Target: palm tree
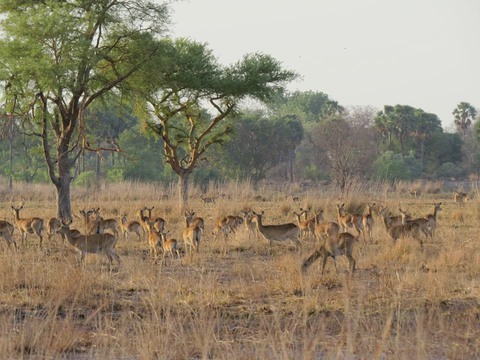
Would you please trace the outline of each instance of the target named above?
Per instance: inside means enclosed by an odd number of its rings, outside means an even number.
[[[461,102],[457,106],[452,113],[454,116],[454,122],[458,130],[463,132],[463,139],[466,135],[466,132],[474,120],[477,114],[476,109],[469,103],[465,102]]]

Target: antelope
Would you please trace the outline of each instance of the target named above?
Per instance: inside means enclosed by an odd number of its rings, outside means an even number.
[[[281,224],[275,225],[263,225],[262,221],[263,211],[259,214],[253,211],[252,212],[253,216],[252,221],[256,224],[258,232],[261,234],[264,239],[268,241],[271,249],[272,245],[274,241],[283,242],[289,240],[293,242],[298,250],[300,244],[299,241],[300,234],[300,230],[298,226],[292,223]]]
[[[457,191],[456,190],[453,194],[453,201],[461,207],[465,205],[465,204],[468,200],[468,194],[463,192]]]
[[[383,220],[386,227],[387,233],[394,243],[400,238],[404,237],[410,234],[414,237],[418,238],[418,233],[420,229],[420,225],[418,223],[407,220],[408,216],[406,212],[400,209],[401,214],[400,218],[402,223],[398,224],[396,221],[397,217],[388,216],[385,212],[386,208],[383,208],[381,214]],[[421,245],[423,243],[420,241]]]
[[[161,246],[161,238],[160,234],[155,228],[153,222],[149,221],[147,222],[148,226],[148,237],[149,251],[150,257],[151,257],[155,260],[155,262],[158,257],[158,251],[160,250]]]
[[[315,212],[315,229],[314,231],[315,237],[321,238],[326,237],[330,237],[335,235],[340,232],[340,226],[335,222],[330,222],[322,223],[323,219],[323,211],[319,213]]]
[[[358,240],[358,238],[347,232],[342,232],[327,238],[324,243],[316,251],[303,261],[302,270],[305,272],[310,265],[319,258],[323,256],[322,271],[322,275],[323,275],[326,263],[329,257],[333,258],[335,269],[338,275],[338,269],[336,263],[336,256],[344,255],[348,258],[349,264],[349,270],[352,274],[355,270],[356,262],[352,255],[354,245]]]
[[[185,210],[184,214],[186,221],[187,227],[193,224],[199,227],[202,232],[204,231],[205,223],[204,219],[200,217],[195,217],[195,212],[192,210]]]
[[[103,233],[102,224],[96,219],[91,219],[90,216],[95,213],[99,209],[92,209],[88,210],[82,209],[83,210],[79,210],[80,216],[81,214],[84,220],[85,232],[87,235]]]
[[[117,238],[118,236],[118,222],[115,218],[110,218],[104,219],[100,214],[99,208],[98,207],[95,211],[96,216],[96,220],[99,225],[98,229],[100,233],[102,233],[106,230],[110,229]]]
[[[417,219],[411,221],[415,221],[420,222],[418,223],[422,225],[422,230],[426,236],[427,238],[429,235],[432,239],[435,232],[436,226],[437,216],[438,212],[442,211],[441,204],[443,203],[439,202],[441,203],[434,203],[434,207],[433,214],[428,214],[423,218]]]
[[[180,253],[178,249],[178,242],[176,239],[172,238],[166,238],[169,233],[169,232],[162,231],[161,233],[160,231],[161,246],[164,260],[165,260],[165,256],[169,253],[173,260],[173,258],[176,253],[177,258],[180,258]]]
[[[68,242],[72,246],[81,252],[81,262],[84,262],[86,253],[103,253],[107,258],[111,267],[114,258],[117,262],[120,266],[120,258],[116,253],[114,248],[117,240],[115,236],[109,233],[83,235],[81,234],[75,237],[69,227],[69,223],[62,222],[62,225],[59,231]]]
[[[307,219],[308,215],[308,209],[306,210],[300,208],[300,213],[298,213],[294,211],[294,215],[296,216],[297,220],[297,224],[300,230],[300,236],[302,239],[306,239],[310,233],[311,234],[314,235],[315,231],[315,220],[314,218],[310,219]],[[306,216],[305,217],[305,221],[301,219],[302,215]]]
[[[402,215],[392,216],[391,212],[387,214],[387,209],[384,205],[380,205],[379,215],[381,216],[385,226],[387,229],[387,225],[386,221],[388,220],[388,221],[391,225],[392,226],[403,225]],[[405,217],[406,220],[410,220],[413,218],[408,214],[406,212]],[[400,208],[400,212],[402,211]]]
[[[145,206],[144,209],[140,209],[137,213],[140,219],[140,224],[141,224],[145,234],[148,234],[149,230],[149,226],[148,224],[149,218],[143,214],[146,208]]]
[[[61,227],[61,221],[55,217],[51,217],[47,223],[47,235],[49,240],[51,240],[52,236],[58,233],[58,231]]]
[[[243,223],[243,218],[238,216],[229,215],[218,219],[217,220],[213,233],[215,240],[218,234],[218,233],[223,232],[225,241],[229,233],[235,232],[236,228],[242,223]]]
[[[192,257],[193,253],[193,248],[198,254],[199,250],[199,246],[201,238],[202,231],[198,225],[193,224],[188,226],[183,230],[182,235],[183,240],[185,244],[185,252],[190,254]]]
[[[13,242],[15,248],[17,248],[17,245],[14,238],[13,237],[14,227],[10,222],[6,221],[0,221],[0,236],[4,238],[6,241],[9,247],[10,247]]]
[[[144,211],[148,211],[148,217],[149,221],[153,221],[155,229],[160,232],[164,230],[166,221],[163,218],[159,217],[158,217],[154,219],[152,217],[152,211],[154,208],[155,207],[148,208],[145,206],[143,210]]]
[[[441,202],[439,203],[434,203],[433,206],[433,214],[431,214],[427,215],[427,219],[428,219],[430,223],[430,227],[432,232],[432,238],[434,234],[435,236],[435,230],[437,227],[437,218],[438,212],[444,210],[439,206],[443,204]]]
[[[369,241],[371,241],[372,237],[372,230],[374,222],[372,211],[372,210],[375,205],[375,203],[371,204],[373,205],[367,204],[367,214],[362,215],[362,228],[363,226],[362,232],[364,237],[364,241],[366,241],[366,233],[368,233],[369,237]]]
[[[337,204],[338,218],[338,222],[343,232],[347,231],[349,227],[353,227],[357,233],[358,238],[363,230],[362,217],[361,215],[348,214],[344,208],[344,204],[340,205]]]
[[[22,246],[26,240],[28,233],[37,235],[40,241],[39,246],[41,249],[43,240],[42,232],[44,225],[43,219],[36,217],[21,219],[19,215],[24,206],[23,202],[20,207],[17,208],[13,206],[11,206],[13,210],[15,219],[15,224],[21,234]]]
[[[132,221],[128,222],[127,215],[128,214],[123,214],[121,218],[120,219],[120,226],[123,236],[125,239],[128,237],[128,233],[134,233],[138,236],[138,240],[141,240],[141,235],[140,233],[142,228],[140,223],[137,221]]]
[[[253,216],[249,210],[246,211],[241,211],[243,215],[243,222],[245,226],[246,230],[249,235],[254,234],[256,235],[257,228],[255,223],[253,221]]]

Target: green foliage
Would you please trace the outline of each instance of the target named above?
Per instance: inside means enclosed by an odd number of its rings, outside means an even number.
[[[107,171],[107,180],[112,183],[115,183],[120,182],[124,180],[124,177],[123,170],[119,168],[112,168]]]
[[[72,184],[74,186],[84,186],[88,188],[92,187],[95,184],[96,180],[95,172],[91,170],[87,171],[86,171],[79,174]]]
[[[397,180],[412,180],[417,178],[421,175],[422,169],[422,165],[419,160],[417,160],[412,152],[406,155],[398,154],[391,151],[386,151],[375,160],[374,165],[374,177],[378,180],[388,180],[392,181]]]
[[[238,179],[244,179],[248,178],[257,181],[264,178],[269,170],[283,162],[287,161],[303,138],[303,128],[297,120],[288,117],[277,119],[268,119],[262,112],[258,111],[242,115],[237,120],[234,126],[234,134],[229,141],[226,142],[221,155],[218,160],[224,174],[231,178]]]
[[[278,116],[293,116],[297,119],[304,125],[317,123],[324,118],[335,114],[340,113],[344,110],[337,102],[330,99],[327,94],[320,92],[308,91],[304,92],[296,91],[296,92],[284,94],[279,94],[268,103],[269,108]]]
[[[458,165],[451,162],[444,162],[446,163],[441,164],[436,173],[436,177],[439,178],[453,178],[458,179],[462,178],[466,176],[466,172],[464,168]]]
[[[471,125],[475,119],[477,112],[475,108],[469,103],[465,102],[460,102],[457,106],[452,113],[454,116],[454,123],[460,133],[465,137],[466,132]]]

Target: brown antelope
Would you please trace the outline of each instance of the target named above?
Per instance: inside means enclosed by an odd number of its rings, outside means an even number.
[[[227,216],[219,218],[216,223],[213,233],[214,237],[214,239],[216,239],[219,233],[223,233],[223,236],[226,241],[227,236],[232,233],[235,232],[238,226],[243,223],[243,218],[238,216],[228,215]]]
[[[468,194],[463,192],[457,191],[456,190],[453,194],[453,201],[461,207],[465,205],[468,201]]]
[[[363,226],[362,232],[364,237],[364,241],[366,241],[366,235],[368,232],[369,241],[373,240],[372,239],[372,230],[374,223],[373,215],[371,210],[375,207],[375,203],[371,204],[373,205],[367,204],[367,214],[362,215],[362,228]]]
[[[140,223],[137,221],[132,221],[128,222],[127,215],[128,214],[123,214],[120,219],[120,226],[124,239],[126,239],[127,238],[129,233],[134,233],[138,236],[138,240],[141,240],[141,231],[142,227]]]
[[[248,235],[255,235],[256,237],[257,228],[256,224],[253,221],[253,215],[250,210],[246,210],[248,211],[241,211],[243,215],[243,222]]]
[[[403,222],[402,215],[398,215],[394,216],[389,212],[388,214],[387,211],[387,207],[382,205],[380,205],[380,209],[378,213],[382,219],[386,228],[387,228],[387,226],[386,219],[391,225],[392,226],[403,225]],[[406,220],[410,220],[412,219],[411,215],[407,214],[404,214]],[[402,211],[401,208],[400,211]]]
[[[145,206],[143,210],[148,212],[148,214],[147,216],[149,221],[152,221],[154,224],[155,229],[159,232],[162,232],[165,228],[166,221],[163,218],[159,217],[153,219],[152,214],[152,210],[154,209],[154,205],[153,207],[149,208]]]
[[[145,208],[144,209],[140,209],[137,213],[140,219],[140,223],[144,231],[144,232],[148,237],[149,227],[148,223],[149,219],[144,213],[145,209]]]
[[[349,227],[353,227],[357,233],[358,238],[363,230],[362,217],[363,216],[359,215],[351,214],[347,213],[344,207],[344,204],[340,205],[337,204],[338,218],[338,222],[343,232],[347,232]]]
[[[87,235],[103,233],[104,232],[102,228],[101,229],[102,224],[95,218],[91,218],[91,214],[92,215],[96,213],[96,209],[92,209],[88,210],[82,209],[83,210],[79,210],[80,215],[82,215],[84,222],[85,232]]]
[[[23,202],[20,207],[17,208],[13,206],[11,206],[14,212],[15,222],[16,227],[20,231],[21,235],[22,245],[23,246],[28,234],[33,234],[37,235],[40,241],[39,243],[40,249],[42,246],[43,238],[42,233],[44,225],[43,219],[37,217],[27,218],[24,219],[20,218],[20,212],[24,206]]]
[[[259,214],[253,211],[252,210],[253,217],[252,221],[255,222],[258,231],[267,242],[268,240],[271,249],[272,245],[274,241],[280,242],[289,241],[293,242],[298,250],[300,244],[299,240],[300,234],[300,230],[298,226],[292,223],[288,223],[275,225],[263,225],[262,221],[263,211]]]
[[[442,203],[440,202],[438,203],[434,203],[434,209],[432,214],[428,214],[424,217],[428,220],[428,225],[425,226],[426,232],[424,232],[427,237],[430,236],[432,239],[435,234],[437,219],[438,212],[442,211],[441,205]]]
[[[168,253],[172,258],[173,259],[176,254],[177,258],[180,258],[180,253],[178,247],[178,242],[176,239],[172,238],[167,238],[169,231],[164,231],[160,232],[161,241],[161,245],[163,257],[165,263],[165,258]]]
[[[14,247],[17,248],[17,245],[13,236],[14,231],[14,227],[10,222],[1,220],[3,221],[0,221],[0,236],[4,238],[6,241],[9,247],[10,247],[13,242]]]
[[[322,223],[323,219],[323,210],[319,213],[315,212],[316,216],[315,217],[315,228],[314,232],[316,239],[317,237],[320,239],[330,237],[340,232],[340,226],[335,222],[330,222]]]
[[[435,230],[437,226],[437,216],[438,212],[442,211],[441,205],[443,204],[441,202],[433,204],[433,214],[428,214],[424,217],[416,219],[410,219],[405,221],[410,222],[415,222],[419,227],[425,235],[425,237],[429,237],[433,238],[434,233],[435,235]]]
[[[105,219],[100,215],[100,211],[98,207],[95,210],[96,220],[99,225],[98,229],[101,234],[107,230],[111,230],[115,236],[116,237],[118,237],[118,229],[119,225],[117,220],[113,218],[109,218]]]
[[[147,222],[148,226],[148,237],[149,251],[150,257],[156,261],[159,255],[159,251],[161,251],[161,237],[160,232],[157,231],[154,226],[153,222],[149,221]]]
[[[415,222],[411,222],[407,219],[409,215],[404,211],[400,209],[401,213],[400,217],[401,221],[399,225],[396,221],[397,217],[390,216],[386,214],[386,208],[383,208],[381,215],[387,231],[387,233],[393,242],[408,235],[411,235],[419,240],[419,234],[420,228],[419,224]],[[421,240],[418,241],[422,244]]]
[[[199,252],[199,248],[202,232],[202,231],[198,225],[193,224],[188,226],[183,230],[182,235],[183,240],[185,245],[185,253],[189,253],[192,257],[194,251],[198,253]]]
[[[294,215],[296,216],[297,220],[297,224],[300,230],[300,235],[301,239],[306,239],[311,233],[314,237],[315,227],[315,220],[314,218],[310,219],[308,219],[308,209],[304,210],[305,209],[300,208],[300,213],[298,213],[294,211]],[[305,220],[300,219],[304,215],[305,219]]]
[[[203,218],[199,217],[195,217],[195,212],[192,210],[185,210],[184,216],[185,216],[187,227],[191,225],[197,225],[203,233],[205,226],[205,222]]]
[[[344,255],[348,258],[349,264],[349,269],[352,274],[355,270],[356,262],[352,255],[354,245],[358,240],[358,238],[348,232],[344,232],[328,237],[325,241],[313,254],[303,261],[302,270],[306,271],[309,266],[320,257],[323,257],[322,270],[323,275],[326,263],[329,257],[332,257],[337,274],[338,270],[336,263],[336,257],[339,256]]]
[[[111,266],[114,258],[117,262],[120,266],[120,257],[116,254],[115,249],[116,242],[117,240],[115,236],[109,233],[83,235],[73,236],[68,223],[62,223],[59,233],[63,235],[70,245],[77,249],[81,254],[81,262],[84,262],[86,253],[103,253],[109,261],[109,265]]]
[[[51,217],[47,223],[47,235],[49,240],[51,240],[52,236],[58,233],[58,230],[60,230],[62,224],[60,220],[55,217]]]

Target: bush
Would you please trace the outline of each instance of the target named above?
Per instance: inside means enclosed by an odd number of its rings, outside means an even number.
[[[95,172],[92,170],[88,171],[86,171],[79,174],[75,180],[72,183],[73,186],[80,186],[91,187],[94,185],[95,181]]]
[[[422,164],[414,155],[412,151],[407,155],[397,154],[391,151],[386,151],[379,157],[375,161],[373,166],[374,170],[374,177],[378,180],[411,180],[420,177],[422,170]]]

